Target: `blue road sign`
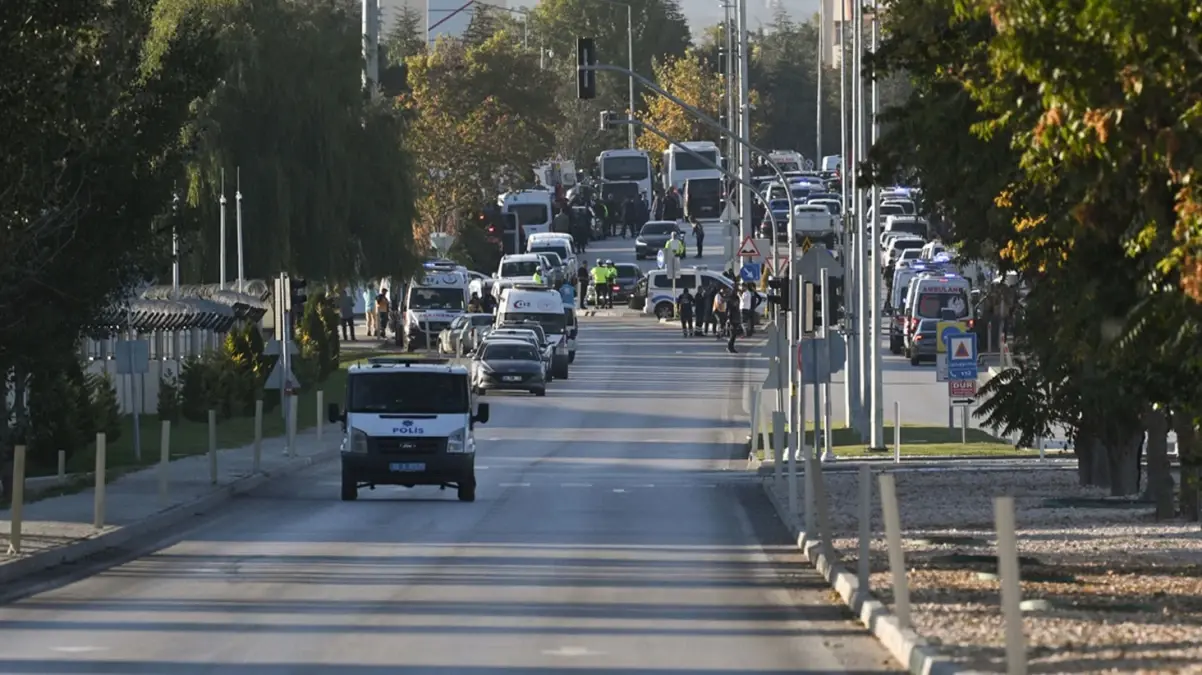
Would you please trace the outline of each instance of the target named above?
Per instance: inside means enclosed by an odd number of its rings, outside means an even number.
[[[760,281],[762,272],[762,263],[750,262],[745,262],[740,270],[740,278],[746,282],[758,283]]]
[[[950,333],[944,336],[947,346],[947,356],[948,378],[954,380],[975,380],[978,376],[978,350],[977,335],[973,333]]]
[[[798,353],[801,358],[803,385],[830,383],[832,374],[840,371],[844,368],[846,361],[846,341],[842,334],[831,330],[827,338],[815,338],[802,340],[798,346]]]
[[[666,264],[665,261],[665,251],[662,249],[657,252],[656,259],[657,265],[660,270],[664,269]]]

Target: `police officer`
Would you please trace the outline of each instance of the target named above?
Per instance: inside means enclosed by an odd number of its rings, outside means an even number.
[[[536,269],[533,275],[532,280],[534,284],[543,284],[544,282],[543,277],[540,271]]]
[[[686,287],[676,300],[682,328],[682,333],[684,337],[689,337],[695,334],[694,319],[694,308],[695,298]]]
[[[605,276],[604,295],[606,308],[613,309],[613,285],[616,283],[618,274],[613,260],[607,259],[604,264]]]
[[[607,282],[608,272],[602,261],[598,260],[597,264],[590,270],[590,276],[594,286],[596,307],[603,307],[606,289],[608,288]]]
[[[679,258],[685,257],[686,251],[684,243],[680,238],[679,231],[672,231],[671,239],[666,242],[664,247],[665,251]]]

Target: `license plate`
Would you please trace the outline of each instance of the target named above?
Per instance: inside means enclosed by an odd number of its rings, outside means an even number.
[[[426,466],[425,463],[390,463],[390,471],[395,472],[419,472],[424,471]]]
[[[519,376],[503,376],[503,381],[510,382],[520,382],[522,378]]]

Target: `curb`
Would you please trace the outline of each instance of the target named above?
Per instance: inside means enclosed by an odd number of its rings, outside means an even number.
[[[339,455],[339,449],[332,449],[299,459],[293,463],[272,471],[239,478],[199,498],[173,506],[125,526],[112,526],[69,544],[0,563],[0,584],[7,584],[46,570],[78,561],[121,546],[135,540],[162,532],[189,519],[215,509],[234,497],[256,489],[276,478],[288,476],[333,459]]]
[[[807,537],[806,533],[793,524],[766,480],[761,486],[778,516],[807,559],[839,595],[843,602],[869,631],[889,652],[897,663],[904,665],[912,675],[974,675],[978,672],[953,661],[942,655],[912,630],[901,628],[889,609],[869,592],[861,593],[856,576],[846,571],[841,565],[827,557],[820,542]]]

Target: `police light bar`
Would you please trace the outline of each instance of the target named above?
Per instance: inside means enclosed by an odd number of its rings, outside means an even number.
[[[419,355],[413,355],[411,356],[402,356],[370,357],[367,361],[371,366],[376,367],[394,365],[401,365],[410,366],[415,363],[420,364],[427,364],[434,365],[447,364],[451,362],[449,358],[443,358],[427,357]]]
[[[513,289],[526,290],[532,290],[554,292],[545,285],[526,282],[513,282],[509,287]]]

